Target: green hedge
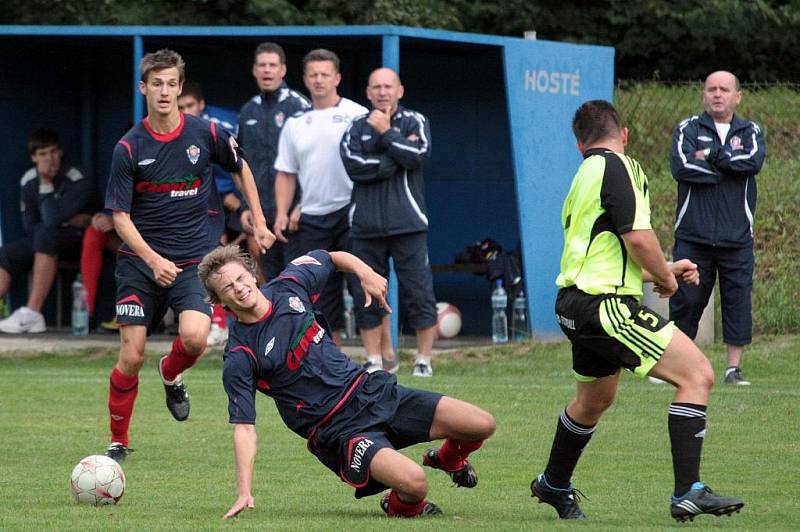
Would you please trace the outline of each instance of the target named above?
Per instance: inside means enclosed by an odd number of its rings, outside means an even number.
[[[797,148],[800,135],[800,92],[796,86],[784,84],[743,87],[744,93],[739,111],[742,116],[757,121],[765,131],[768,155],[763,169],[757,179],[759,193],[755,227],[756,266],[753,297],[754,333],[796,333],[800,331],[800,289],[796,283],[800,276],[800,180],[800,153]],[[615,93],[615,101],[630,132],[627,153],[641,162],[649,177],[650,183],[653,225],[668,257],[673,243],[672,227],[674,222],[676,199],[676,184],[670,173],[668,158],[673,130],[681,119],[702,111],[700,99],[701,84],[670,84],[648,83],[620,83]]]

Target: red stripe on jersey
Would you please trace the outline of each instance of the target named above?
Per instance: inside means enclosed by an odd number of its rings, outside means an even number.
[[[182,132],[185,122],[185,116],[183,113],[179,113],[180,121],[178,127],[172,131],[167,133],[159,133],[154,130],[146,117],[142,120],[143,125],[148,132],[156,141],[163,142],[170,142],[176,139]]]
[[[217,136],[216,127],[214,122],[210,122],[210,129],[213,139],[215,146],[217,142]]]
[[[133,160],[132,149],[130,145],[127,141],[123,140],[119,140],[119,144],[123,145],[127,150],[131,159],[132,160]]]
[[[317,293],[310,296],[310,301],[313,303],[311,304],[315,304],[320,297],[321,293]]]
[[[363,379],[368,374],[363,370],[354,380],[340,400],[334,406],[325,416],[322,420],[309,431],[308,440],[308,446],[310,450],[314,444],[314,435],[318,429],[329,421],[337,411],[341,409],[343,405],[344,405]]]
[[[231,351],[236,351],[240,350],[245,352],[247,354],[252,358],[255,363],[256,361],[256,357],[254,353],[250,348],[246,346],[239,345],[232,348]]]

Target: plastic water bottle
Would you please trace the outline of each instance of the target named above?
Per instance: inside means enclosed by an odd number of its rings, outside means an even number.
[[[515,342],[527,341],[530,337],[530,332],[528,322],[526,304],[526,299],[523,291],[520,291],[518,295],[514,300],[512,320],[512,337]]]
[[[352,296],[346,287],[343,290],[344,316],[345,327],[343,333],[343,337],[346,339],[353,339],[357,337],[356,326],[354,311],[354,301]]]
[[[492,340],[494,344],[508,343],[508,325],[506,312],[507,302],[507,295],[502,285],[502,280],[497,279],[496,286],[491,295],[491,302],[493,311],[492,320]]]
[[[84,336],[88,335],[89,329],[89,317],[88,308],[86,300],[86,291],[81,279],[81,275],[79,273],[72,285],[72,291],[73,297],[71,323],[72,325],[72,334],[75,336]]]

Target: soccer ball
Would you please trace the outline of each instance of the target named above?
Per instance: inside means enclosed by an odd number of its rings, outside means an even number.
[[[115,504],[122,498],[126,484],[123,470],[117,462],[105,455],[93,455],[82,459],[73,469],[70,478],[70,488],[77,501],[86,504],[97,506]]]
[[[453,338],[460,332],[462,324],[462,319],[461,314],[457,307],[449,303],[443,302],[436,303],[437,313],[437,333],[440,338]]]

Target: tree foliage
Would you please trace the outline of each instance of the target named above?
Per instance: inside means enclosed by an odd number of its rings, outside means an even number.
[[[525,30],[536,30],[540,39],[608,45],[615,47],[617,76],[621,78],[682,80],[700,79],[711,70],[724,68],[736,72],[743,80],[758,81],[774,80],[800,81],[800,62],[790,60],[800,42],[800,0],[670,0],[642,0],[636,3],[625,0],[395,0],[291,0],[28,0],[8,4],[0,15],[0,22],[17,24],[142,25],[330,25],[392,24],[514,36],[521,36]]]

